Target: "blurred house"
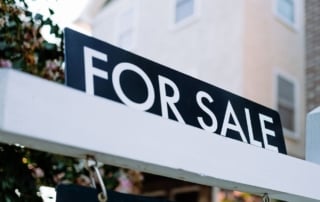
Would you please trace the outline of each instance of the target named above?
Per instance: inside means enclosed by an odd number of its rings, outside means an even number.
[[[93,36],[152,60],[222,88],[276,110],[280,113],[288,154],[300,158],[304,158],[305,152],[305,127],[306,113],[316,106],[320,104],[320,50],[319,46],[320,40],[320,1],[316,0],[224,0],[163,0],[159,1],[151,0],[93,0],[76,23],[89,25]],[[205,189],[201,189],[208,197],[195,196],[202,202],[213,200],[218,195]],[[188,193],[193,191],[199,193],[197,185],[186,192],[181,187],[175,191],[171,191],[169,195],[173,193]],[[168,191],[157,190],[156,185],[151,185],[154,195],[168,195]]]

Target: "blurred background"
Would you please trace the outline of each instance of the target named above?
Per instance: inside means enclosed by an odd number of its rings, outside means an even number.
[[[320,104],[320,0],[160,0],[89,0],[75,1],[70,0],[44,1],[1,1],[1,8],[4,12],[0,16],[1,33],[8,33],[10,29],[4,29],[8,20],[8,10],[4,10],[4,4],[18,5],[18,9],[30,11],[30,19],[38,18],[38,23],[34,19],[34,25],[41,35],[41,43],[46,42],[47,46],[36,46],[29,56],[33,62],[27,61],[25,65],[16,62],[18,57],[12,58],[7,55],[9,43],[3,44],[7,39],[2,36],[0,60],[0,66],[7,69],[12,66],[42,77],[63,83],[64,77],[63,61],[62,28],[67,26],[167,66],[276,110],[280,113],[288,155],[303,159],[305,158],[305,123],[307,113]],[[199,185],[130,170],[102,166],[115,181],[113,188],[119,187],[124,179],[130,182],[131,187],[122,191],[168,199],[179,202],[219,202],[236,201],[255,202],[262,201],[261,197],[235,191]],[[25,155],[25,148],[13,146],[20,151],[21,158],[26,158],[24,164],[28,166],[35,165],[40,168],[39,163],[31,162],[31,158]],[[65,164],[65,169],[80,162],[72,159],[72,163]],[[5,151],[8,145],[3,145],[0,153]],[[40,66],[41,57],[41,52],[45,52]],[[51,19],[51,22],[44,23],[46,19]],[[22,53],[23,60],[28,58]],[[38,47],[45,47],[45,51]],[[21,22],[26,20],[20,17]],[[35,161],[40,157],[34,157]],[[59,162],[70,162],[63,160]],[[73,177],[78,179],[79,175]]]

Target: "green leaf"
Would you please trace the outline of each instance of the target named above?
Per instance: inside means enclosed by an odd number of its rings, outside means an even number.
[[[25,11],[25,15],[28,17],[31,17],[32,16],[32,12],[28,11]]]
[[[28,6],[26,2],[24,1],[26,0],[19,0],[22,4],[23,2],[23,4],[25,8],[28,8]]]
[[[47,25],[52,26],[52,20],[48,18],[42,22],[43,25]]]
[[[53,34],[57,35],[59,31],[59,29],[58,25],[55,25],[51,27],[51,29],[50,33]]]
[[[30,8],[29,7],[27,3],[23,0],[23,3],[26,9]]]
[[[49,9],[50,15],[52,15],[54,14],[54,11],[53,10],[49,8],[48,11]]]
[[[42,15],[37,13],[34,18],[36,19],[34,20],[38,20],[42,21],[43,20],[43,16]]]

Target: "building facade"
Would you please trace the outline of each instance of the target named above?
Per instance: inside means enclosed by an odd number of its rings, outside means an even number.
[[[126,0],[110,1],[97,0],[98,4],[93,4],[85,12],[83,20],[89,22],[93,36],[152,60],[249,99],[276,110],[280,113],[285,136],[288,154],[300,158],[304,158],[306,101],[305,88],[305,30],[304,20],[305,8],[304,1],[298,0],[272,0],[268,1],[246,0],[235,1],[231,0],[167,0],[159,1],[137,0]],[[100,10],[95,6],[100,4]]]
[[[110,0],[105,2],[101,0],[95,0],[100,2],[101,7],[93,13],[89,6],[84,13],[85,18],[78,20],[89,23],[92,35],[100,39],[172,68],[276,110],[280,113],[288,155],[304,159],[305,153],[305,127],[306,113],[320,103],[320,77],[319,56],[315,57],[320,50],[315,44],[319,37],[320,29],[315,25],[314,14],[320,19],[320,1],[316,0],[305,1],[301,0],[196,0],[164,0],[160,1],[140,0]],[[209,187],[200,187],[183,184],[179,184],[178,191],[160,190],[149,179],[146,192],[150,195],[161,197],[170,195],[173,200],[175,193],[188,193],[195,192],[199,195],[194,195],[200,202],[213,201],[220,201],[229,197],[227,192],[210,191]],[[171,183],[161,179],[167,187],[173,187]],[[261,199],[251,199],[256,202]]]
[[[314,0],[309,0],[305,2],[305,29],[306,35],[305,39],[306,43],[306,52],[305,56],[306,62],[306,92],[308,92],[306,98],[307,102],[306,108],[308,112],[320,105],[320,26],[319,28],[320,20],[320,1]]]

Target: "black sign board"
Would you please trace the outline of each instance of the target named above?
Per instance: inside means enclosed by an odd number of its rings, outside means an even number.
[[[129,106],[138,110],[144,111],[159,115],[165,118],[178,121],[183,124],[191,125],[205,130],[215,135],[220,135],[273,151],[286,154],[286,151],[279,114],[275,111],[224,90],[174,70],[127,51],[121,49],[100,40],[81,34],[70,29],[65,29],[66,82],[68,86],[84,91],[90,94],[106,98]]]
[[[96,189],[88,187],[74,185],[68,184],[69,185],[63,184],[59,184],[61,185],[58,185],[56,190],[57,190],[56,202],[99,202],[102,200],[98,200],[98,197],[99,191]],[[107,192],[108,198],[106,202],[170,202],[170,201],[163,199],[161,199],[150,197],[135,195],[121,193],[109,190]]]

